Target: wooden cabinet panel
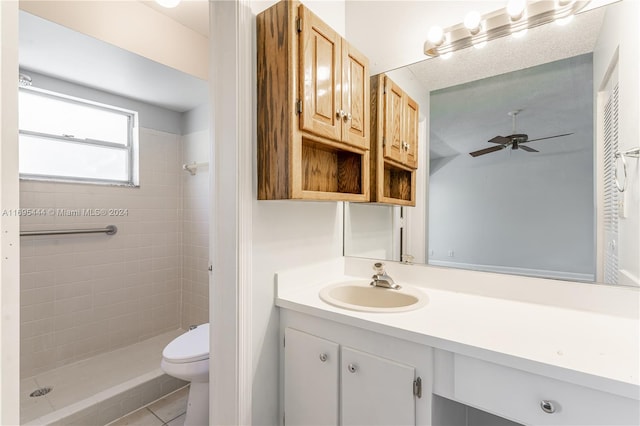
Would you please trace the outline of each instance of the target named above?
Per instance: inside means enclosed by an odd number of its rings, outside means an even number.
[[[412,99],[409,96],[405,95],[404,117],[405,121],[404,126],[404,142],[406,142],[406,146],[404,163],[411,168],[418,168],[418,123],[419,119],[418,104]]]
[[[371,195],[372,201],[384,203],[408,206],[415,206],[416,170],[418,166],[418,131],[419,105],[386,75],[382,74],[370,78],[371,96],[371,162],[370,168],[372,176],[371,181]]]
[[[406,425],[415,425],[415,398],[413,392],[413,382],[415,378],[415,371],[413,367],[343,346],[341,352],[341,425],[345,426]]]
[[[300,129],[321,136],[340,141],[342,132],[341,101],[339,89],[342,75],[340,66],[341,56],[341,37],[332,29],[318,18],[306,8],[301,6],[300,9],[303,22],[302,30],[300,34],[301,40],[300,68],[301,82],[301,95],[303,106],[300,121]]]
[[[384,108],[383,112],[384,116],[383,121],[383,141],[384,157],[401,163],[403,159],[403,150],[402,146],[403,136],[403,117],[402,113],[403,109],[404,101],[403,97],[404,93],[400,87],[387,77],[385,77],[385,86],[383,95]]]
[[[343,56],[342,61],[343,65],[342,90],[342,105],[344,112],[344,116],[343,141],[352,145],[368,149],[369,145],[369,107],[368,103],[369,93],[369,69],[368,60],[354,48],[343,40]]]
[[[284,376],[284,401],[285,423],[289,425],[338,425],[339,365],[339,344],[290,328],[286,328],[285,333]]]
[[[257,97],[258,199],[300,199],[369,202],[369,113],[368,109],[369,87],[369,71],[367,58],[357,52],[331,28],[297,1],[282,0],[256,16],[257,50]]]

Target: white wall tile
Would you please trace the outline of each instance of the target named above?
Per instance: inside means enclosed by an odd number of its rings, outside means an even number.
[[[32,350],[23,353],[22,376],[27,377],[55,366],[60,366],[101,350],[110,350],[139,340],[159,331],[179,327],[179,303],[169,303],[168,296],[153,298],[151,293],[159,288],[176,298],[180,290],[180,240],[181,227],[179,222],[181,171],[175,164],[181,149],[179,136],[141,128],[140,137],[141,160],[140,164],[141,188],[134,188],[27,181],[21,181],[21,208],[54,208],[70,210],[86,208],[127,209],[127,216],[52,216],[24,218],[20,226],[24,229],[102,227],[113,223],[119,230],[116,235],[72,235],[56,237],[24,237],[21,256],[22,324],[22,345]],[[144,313],[152,322],[141,320]],[[155,287],[153,280],[159,281],[159,287]]]

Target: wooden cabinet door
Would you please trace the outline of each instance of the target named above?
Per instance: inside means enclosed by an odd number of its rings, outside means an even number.
[[[339,344],[290,328],[286,328],[285,332],[284,377],[284,406],[285,424],[290,425],[338,425],[339,365]]]
[[[404,117],[405,121],[404,126],[404,142],[406,142],[404,164],[414,169],[418,168],[418,126],[419,114],[418,105],[415,101],[405,94],[405,98]]]
[[[341,425],[345,426],[356,425],[360,426],[391,425],[415,425],[415,397],[413,393],[413,383],[415,376],[415,371],[413,367],[349,348],[343,347],[341,353],[341,376],[342,380],[341,397]]]
[[[302,18],[302,30],[300,36],[300,66],[299,79],[302,107],[302,112],[300,116],[300,129],[337,141],[341,140],[342,124],[343,120],[340,116],[341,106],[340,86],[341,82],[341,37],[335,31],[301,4],[298,15]]]
[[[385,158],[399,162],[403,159],[402,139],[403,125],[402,115],[403,105],[403,95],[404,93],[400,87],[387,77],[385,77],[384,102],[384,126],[383,128],[384,146],[383,150]]]
[[[342,48],[343,52],[342,59],[342,109],[345,114],[343,118],[344,123],[342,136],[342,140],[348,144],[367,149],[369,148],[368,140],[369,124],[369,70],[368,59],[345,41],[343,40]]]

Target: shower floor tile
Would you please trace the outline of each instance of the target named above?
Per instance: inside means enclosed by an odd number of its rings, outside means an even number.
[[[21,423],[25,423],[84,400],[90,398],[99,393],[136,378],[159,371],[163,348],[174,338],[185,332],[180,329],[162,334],[135,344],[105,353],[22,380],[21,403]],[[49,386],[54,389],[45,396],[30,398],[29,393],[41,386]]]

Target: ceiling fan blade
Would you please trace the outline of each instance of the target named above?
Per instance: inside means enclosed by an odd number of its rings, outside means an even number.
[[[540,152],[537,150],[532,148],[525,145],[519,145],[519,148],[524,150],[528,152]]]
[[[496,136],[488,141],[489,143],[493,143],[500,144],[504,145],[512,141],[511,140],[511,139],[507,137],[500,136]]]
[[[469,153],[472,157],[476,157],[482,155],[497,151],[504,149],[506,147],[503,145],[500,145],[488,148],[487,148]]]
[[[534,139],[528,140],[525,142],[520,142],[522,143],[526,143],[534,141],[544,140],[554,138],[566,136],[574,134],[572,133],[568,133],[566,134],[560,134],[558,135],[541,138]]]

